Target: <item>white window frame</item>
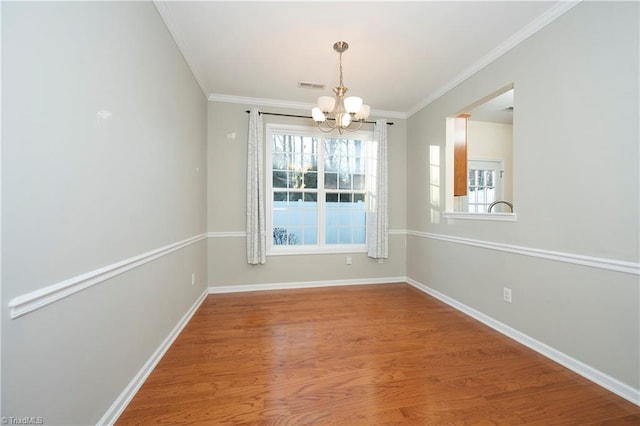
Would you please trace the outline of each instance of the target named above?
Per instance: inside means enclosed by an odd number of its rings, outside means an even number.
[[[284,255],[318,254],[339,253],[367,253],[367,247],[366,241],[362,244],[323,244],[324,239],[326,216],[325,212],[324,163],[323,159],[324,151],[324,139],[340,138],[349,139],[356,139],[367,141],[373,141],[373,132],[360,130],[339,135],[332,133],[322,133],[317,127],[270,123],[266,125],[265,140],[265,171],[266,175],[265,182],[265,207],[266,217],[265,223],[267,235],[267,256]],[[320,138],[318,150],[318,207],[318,245],[273,245],[273,200],[272,169],[273,165],[272,148],[272,137],[274,133],[285,133],[304,136],[314,136]],[[368,202],[369,195],[365,192],[365,207]],[[370,171],[366,167],[365,176],[370,176]]]
[[[503,184],[504,164],[504,160],[500,159],[468,159],[468,170],[475,169],[493,170],[495,173],[494,181],[495,195],[495,201],[502,200],[503,198]],[[468,211],[468,207],[472,204],[477,205],[485,205],[480,203],[471,203],[470,201],[471,188],[467,182],[468,194],[466,198],[467,210],[468,213],[489,213],[487,212],[474,212]],[[485,203],[488,206],[492,203]]]

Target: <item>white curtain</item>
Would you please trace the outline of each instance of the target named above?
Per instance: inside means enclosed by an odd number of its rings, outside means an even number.
[[[262,117],[257,109],[254,108],[250,110],[249,123],[247,161],[247,218],[246,222],[247,240],[247,262],[254,265],[266,263],[265,205],[264,194],[263,188],[264,180],[263,129],[263,121]]]
[[[371,188],[369,210],[367,217],[367,234],[368,256],[373,258],[380,259],[388,258],[388,175],[387,142],[387,124],[386,119],[380,119],[376,121],[374,131],[374,138],[376,149],[374,156],[374,172],[372,173],[375,177],[374,183],[375,187]]]

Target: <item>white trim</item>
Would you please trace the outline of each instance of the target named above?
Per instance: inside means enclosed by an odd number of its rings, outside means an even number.
[[[244,97],[240,96],[219,94],[211,93],[208,97],[209,102],[222,102],[256,106],[262,106],[293,109],[306,110],[310,111],[317,104],[290,101],[262,98]],[[402,112],[381,110],[371,110],[370,115],[378,117],[403,119],[407,119],[407,114]]]
[[[579,4],[582,0],[575,1],[560,1],[535,20],[524,27],[508,39],[492,50],[454,78],[434,92],[421,102],[407,111],[406,116],[410,117],[422,109],[436,100],[474,74],[517,46],[529,37],[537,32],[574,7]]]
[[[407,282],[411,285],[479,321],[504,335],[537,352],[610,391],[635,404],[640,406],[640,391],[598,370],[555,349],[476,310],[427,286],[408,277]]]
[[[231,231],[229,232],[208,232],[207,235],[208,238],[238,238],[236,237],[245,238],[247,234],[246,231]]]
[[[198,309],[209,293],[205,290],[180,320],[173,329],[120,394],[98,422],[97,425],[110,425],[114,424],[159,362]]]
[[[494,250],[540,258],[585,266],[631,274],[640,275],[640,264],[638,263],[605,258],[595,257],[555,251],[526,247],[480,240],[441,234],[437,234],[417,231],[408,231],[408,235],[424,238],[478,247]]]
[[[338,280],[317,281],[297,282],[280,283],[258,284],[247,284],[223,286],[211,286],[208,288],[209,294],[217,294],[243,292],[257,291],[278,290],[298,289],[311,288],[341,286],[363,285],[374,284],[378,284],[403,283],[407,281],[407,277],[403,276],[399,277],[390,277],[362,279]]]
[[[219,102],[241,104],[255,106],[263,106],[283,108],[299,109],[310,110],[317,105],[314,104],[299,102],[279,100],[264,98],[247,97],[239,96],[210,93],[208,97],[208,102]]]
[[[9,303],[9,312],[10,318],[14,319],[34,311],[97,284],[137,267],[202,240],[206,238],[207,234],[201,234],[196,236],[138,255],[68,279],[63,281],[13,298]]]
[[[329,254],[360,253],[367,253],[367,249],[366,245],[358,244],[337,244],[335,245],[311,245],[271,246],[271,249],[267,252],[267,256],[279,256],[302,255],[320,255]]]
[[[495,221],[506,221],[513,222],[517,221],[517,217],[516,213],[503,212],[487,213],[480,213],[458,212],[450,212],[446,211],[442,213],[442,217],[448,219],[474,220]]]

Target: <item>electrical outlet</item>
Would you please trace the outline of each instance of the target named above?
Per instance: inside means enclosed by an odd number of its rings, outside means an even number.
[[[505,287],[503,289],[503,299],[505,302],[512,303],[512,289]]]
[[[346,263],[347,265],[351,265],[352,263],[352,257],[350,256],[346,256]]]
[[[191,280],[191,284],[194,285],[195,285],[196,279],[196,275],[194,271],[192,274]]]

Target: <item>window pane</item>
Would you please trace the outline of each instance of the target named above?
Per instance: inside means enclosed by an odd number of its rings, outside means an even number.
[[[337,172],[339,169],[339,156],[336,156],[330,155],[326,157],[325,158],[324,164],[325,172]]]
[[[337,185],[338,175],[335,173],[325,173],[325,182],[324,184],[326,189],[337,189]]]
[[[340,174],[338,184],[339,182],[339,189],[351,189],[351,175],[347,173],[344,173]]]
[[[339,198],[341,203],[348,203],[352,202],[353,195],[350,193],[341,193]]]
[[[274,154],[272,158],[272,169],[275,170],[286,170],[288,167],[289,160],[288,162],[289,154],[280,153],[278,154]]]
[[[304,229],[304,240],[305,244],[312,245],[318,244],[317,243],[317,230],[315,227],[311,228],[312,227],[308,227]]]
[[[338,238],[339,228],[337,227],[327,227],[326,230],[325,240],[327,244],[337,244],[338,242]]]
[[[294,245],[317,244],[317,202],[313,199],[317,194],[308,194],[300,192],[291,192],[287,193],[274,193],[273,212],[273,245]]]
[[[363,202],[356,201],[364,201],[364,194],[340,193],[328,193],[326,207],[326,222],[325,227],[326,233],[325,238],[328,244],[347,244],[364,243],[366,238],[365,227],[365,206]],[[331,195],[331,201],[328,200]]]
[[[273,171],[272,177],[273,176],[272,186],[275,188],[286,188],[287,186],[287,172],[285,171]]]
[[[362,244],[366,243],[366,228],[363,226],[354,226],[353,229],[353,243],[356,244]]]
[[[309,172],[305,173],[303,178],[304,182],[304,188],[313,189],[317,189],[317,172]]]
[[[297,202],[298,201],[302,201],[303,197],[303,193],[299,192],[290,192],[289,195],[289,201]]]
[[[303,174],[300,172],[294,171],[290,171],[288,175],[289,178],[288,183],[288,187],[291,188],[302,188],[302,184]]]
[[[353,189],[356,190],[364,190],[365,188],[365,175],[363,174],[353,174],[352,177]]]

